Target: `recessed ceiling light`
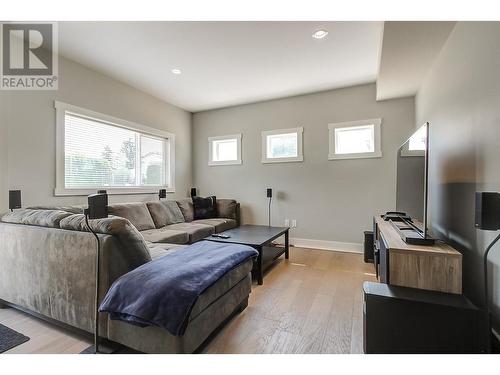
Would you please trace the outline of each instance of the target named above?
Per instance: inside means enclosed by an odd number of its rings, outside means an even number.
[[[175,68],[171,70],[172,73],[176,75],[179,75],[183,72],[179,69]]]
[[[312,37],[315,39],[321,39],[325,38],[328,34],[328,31],[326,30],[320,29],[322,30],[318,30],[312,34]]]

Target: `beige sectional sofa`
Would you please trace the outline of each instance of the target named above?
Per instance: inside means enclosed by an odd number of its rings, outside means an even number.
[[[0,218],[0,307],[9,305],[76,328],[92,334],[93,330],[95,279],[95,239],[86,229],[81,207],[34,207],[5,214]],[[187,245],[216,232],[239,225],[239,206],[234,200],[218,200],[218,219],[194,220],[191,200],[121,204],[109,205],[111,217],[91,221],[91,226],[98,234],[101,244],[99,299],[103,297],[116,279],[146,262],[180,251]],[[229,317],[247,306],[251,285],[252,260],[248,260],[225,275],[202,294],[191,312],[186,333],[181,337],[174,336],[159,327],[138,327],[119,321],[110,320],[106,313],[100,314],[99,336],[146,353],[192,353]]]
[[[235,200],[227,199],[217,200],[218,218],[194,220],[194,211],[191,198],[175,201],[159,201],[140,203],[134,203],[116,204],[108,206],[109,214],[126,218],[137,228],[147,242],[174,245],[181,245],[194,243],[214,233],[219,233],[239,225],[239,205]]]

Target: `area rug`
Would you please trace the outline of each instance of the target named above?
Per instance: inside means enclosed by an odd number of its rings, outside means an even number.
[[[31,339],[30,338],[1,324],[0,325],[0,354],[19,345]]]

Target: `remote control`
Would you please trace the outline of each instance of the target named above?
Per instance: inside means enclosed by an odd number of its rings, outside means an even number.
[[[229,235],[219,234],[213,234],[210,236],[224,239],[227,239],[231,237]]]

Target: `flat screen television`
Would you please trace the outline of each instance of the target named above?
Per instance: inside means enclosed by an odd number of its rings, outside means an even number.
[[[426,122],[397,150],[397,176],[396,199],[396,207],[397,211],[406,213],[412,220],[421,222],[422,226],[419,225],[415,227],[423,238],[428,238],[427,227],[427,200],[428,188],[427,181],[428,177],[429,145],[429,123]]]

